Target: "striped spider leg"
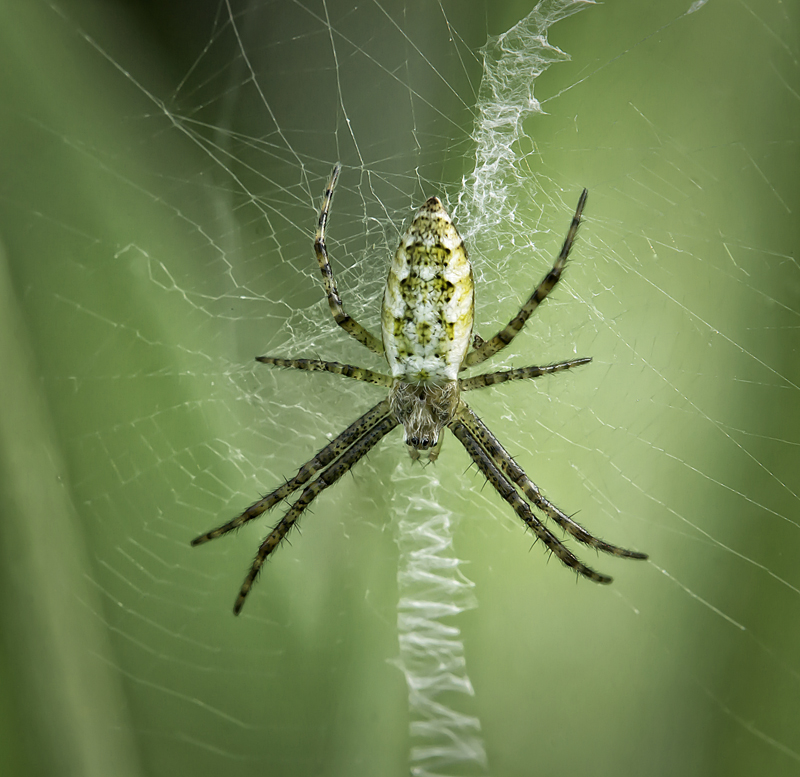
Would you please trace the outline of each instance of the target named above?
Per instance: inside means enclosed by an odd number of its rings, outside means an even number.
[[[463,241],[439,199],[433,196],[418,210],[393,257],[383,295],[380,340],[345,312],[328,256],[325,235],[334,190],[341,168],[335,165],[323,199],[314,245],[330,310],[337,324],[367,349],[385,358],[390,374],[332,361],[261,356],[256,360],[272,366],[309,371],[325,371],[387,388],[389,395],[358,419],[298,470],[296,475],[228,522],[192,540],[196,546],[234,531],[300,490],[298,497],[262,542],[237,596],[233,612],[238,615],[267,557],[275,549],[318,495],[333,485],[397,425],[403,426],[405,443],[412,459],[437,459],[446,427],[450,429],[491,485],[550,552],[582,576],[599,583],[610,583],[612,579],[582,563],[536,514],[533,507],[577,541],[614,556],[646,560],[646,554],[625,549],[598,539],[550,501],[461,397],[462,392],[486,388],[506,382],[534,378],[587,364],[591,358],[580,358],[544,366],[533,366],[459,378],[459,373],[490,358],[510,344],[559,281],[577,233],[588,192],[583,190],[564,244],[554,264],[512,320],[489,341],[473,335],[474,309],[474,279]]]

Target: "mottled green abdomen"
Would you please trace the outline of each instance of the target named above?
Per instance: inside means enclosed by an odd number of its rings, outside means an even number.
[[[470,344],[474,317],[474,291],[472,271],[463,242],[454,225],[438,198],[428,200],[415,216],[409,229],[403,236],[391,264],[384,295],[381,320],[383,341],[392,376],[405,382],[439,384],[455,380]]]

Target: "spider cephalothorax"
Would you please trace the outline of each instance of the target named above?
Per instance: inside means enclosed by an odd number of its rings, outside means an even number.
[[[328,258],[325,237],[329,209],[341,166],[336,165],[325,193],[315,240],[315,249],[331,311],[337,324],[372,352],[386,357],[390,374],[344,364],[313,359],[285,359],[267,356],[257,358],[262,363],[295,369],[330,372],[386,387],[390,395],[365,413],[298,470],[295,476],[227,523],[194,539],[192,545],[201,544],[234,530],[257,517],[302,487],[302,492],[261,545],[237,597],[233,612],[238,614],[266,558],[277,547],[307,507],[324,490],[335,483],[385,435],[400,424],[404,429],[404,438],[413,460],[425,453],[432,462],[439,455],[444,427],[450,429],[494,488],[552,553],[581,575],[601,584],[612,579],[586,566],[545,525],[532,510],[534,506],[579,542],[619,557],[646,559],[646,554],[624,549],[596,538],[542,495],[539,489],[460,396],[461,392],[488,387],[503,382],[537,377],[589,363],[590,358],[580,358],[545,366],[534,366],[460,378],[461,371],[484,362],[510,343],[560,278],[579,226],[587,194],[584,189],[557,261],[508,325],[488,341],[472,335],[474,316],[474,287],[472,271],[461,236],[437,197],[430,198],[417,213],[403,237],[391,263],[383,299],[380,340],[345,313]]]
[[[404,429],[404,439],[412,459],[418,459],[421,452],[426,452],[430,461],[434,461],[438,456],[442,441],[441,432],[454,419],[459,403],[459,389],[457,381],[449,381],[440,385],[432,384],[411,384],[396,380],[392,387],[389,400],[392,413],[397,421]]]

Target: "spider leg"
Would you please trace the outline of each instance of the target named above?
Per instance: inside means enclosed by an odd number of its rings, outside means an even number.
[[[583,563],[535,516],[527,502],[524,501],[507,477],[502,473],[493,460],[491,454],[486,451],[465,423],[458,416],[448,426],[462,444],[478,467],[496,491],[510,504],[521,519],[560,561],[583,576],[595,582],[605,584],[612,582],[612,578],[594,570]]]
[[[328,184],[325,193],[317,227],[314,246],[331,312],[336,323],[359,342],[373,352],[380,355],[384,353],[383,342],[350,317],[344,310],[329,260],[325,239],[325,234],[329,212],[334,190],[341,168],[341,164],[337,162],[334,167]]]
[[[577,233],[588,192],[585,188],[581,195],[567,235],[560,253],[549,273],[542,280],[514,318],[499,332],[489,340],[482,341],[467,356],[462,365],[462,370],[479,364],[491,357],[508,345],[521,330],[531,315],[559,281]]]
[[[462,402],[461,420],[481,446],[493,460],[498,463],[505,476],[520,489],[531,502],[578,541],[595,549],[620,557],[638,559],[648,559],[646,554],[625,549],[597,538],[543,496],[538,487],[527,475],[489,429],[466,404]]]
[[[335,483],[379,441],[399,423],[393,415],[387,415],[355,441],[349,449],[310,483],[262,543],[242,585],[233,609],[235,614],[239,614],[247,596],[252,587],[265,560],[280,543],[298,519],[320,493]]]
[[[291,494],[360,440],[391,413],[388,399],[379,403],[358,419],[302,466],[294,477],[249,507],[241,514],[215,529],[201,535],[192,540],[191,545],[196,546],[217,538],[237,529],[246,523],[258,517]]]
[[[286,359],[267,356],[256,357],[256,361],[263,363],[280,367],[311,371],[325,371],[346,376],[357,380],[391,388],[393,381],[391,377],[371,370],[351,365],[313,359]]]
[[[551,365],[541,366],[533,366],[491,373],[487,373],[464,379],[459,379],[459,386],[461,391],[467,391],[491,386],[509,381],[534,378],[585,364],[591,362],[591,357],[584,357],[567,361]]]

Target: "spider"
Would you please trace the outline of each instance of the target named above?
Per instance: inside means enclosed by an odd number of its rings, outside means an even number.
[[[296,475],[226,523],[192,540],[193,547],[234,531],[302,488],[299,496],[261,544],[242,585],[233,608],[238,616],[263,564],[310,505],[398,425],[403,425],[405,445],[413,461],[424,455],[432,462],[438,457],[446,427],[455,435],[487,480],[552,554],[580,575],[603,585],[613,579],[586,566],[534,513],[532,506],[582,544],[618,557],[646,559],[648,555],[616,546],[597,538],[548,500],[461,396],[463,392],[567,370],[590,362],[592,358],[579,358],[544,366],[532,366],[460,378],[458,374],[487,360],[509,345],[559,280],[576,237],[588,192],[584,188],[560,253],[553,266],[510,322],[488,341],[473,334],[474,306],[473,274],[464,243],[438,197],[429,198],[416,213],[393,258],[384,291],[381,318],[381,339],[377,338],[345,312],[329,260],[325,237],[330,208],[341,165],[335,164],[324,195],[315,236],[314,247],[332,316],[342,329],[373,353],[386,357],[390,374],[332,361],[261,356],[256,360],[267,365],[309,371],[324,371],[389,388],[389,396],[367,411],[300,468]]]

